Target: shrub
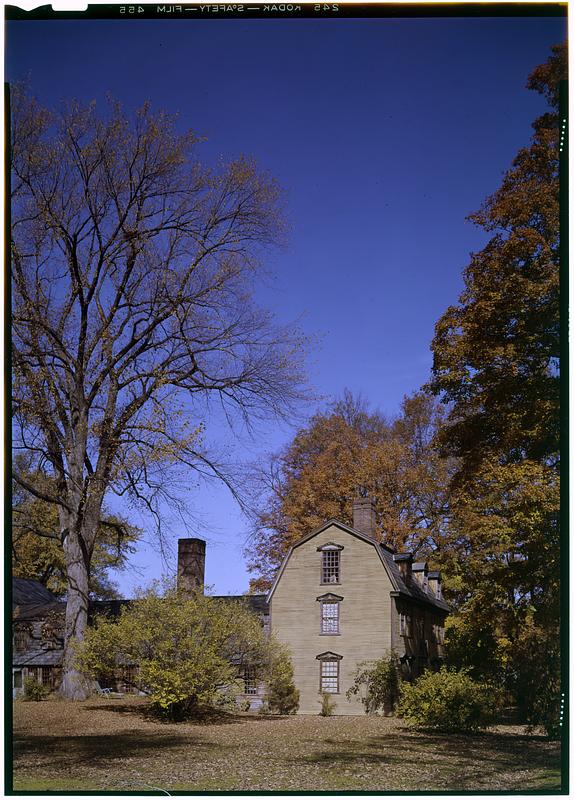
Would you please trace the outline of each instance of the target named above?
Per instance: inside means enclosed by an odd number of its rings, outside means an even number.
[[[270,711],[280,714],[294,714],[299,706],[299,692],[294,685],[293,667],[288,652],[283,648],[278,648],[271,661],[268,686],[267,703]]]
[[[321,716],[332,716],[336,707],[336,703],[335,703],[331,694],[324,691],[321,695],[321,708],[320,712],[319,712]]]
[[[401,682],[400,672],[396,655],[392,653],[388,658],[372,662],[364,662],[358,665],[355,673],[353,686],[347,691],[346,695],[349,700],[354,696],[361,695],[361,701],[367,714],[374,714],[382,711],[386,714],[394,711],[399,701]]]
[[[213,697],[212,704],[215,708],[231,713],[237,712],[240,708],[237,697],[242,691],[244,686],[243,681],[238,680],[215,693]]]
[[[137,686],[149,693],[152,709],[160,716],[173,721],[178,721],[199,714],[202,707],[214,704],[236,710],[235,698],[221,697],[221,687],[233,687],[238,676],[238,662],[267,664],[270,646],[259,620],[244,603],[233,603],[196,592],[188,596],[172,588],[162,592],[160,585],[154,584],[149,590],[139,593],[136,602],[125,608],[117,619],[97,618],[95,625],[88,628],[84,640],[76,649],[76,667],[88,677],[111,674],[123,663],[138,664]]]
[[[32,701],[42,701],[49,693],[49,689],[45,686],[38,682],[36,678],[31,676],[24,679],[24,699]]]
[[[414,684],[402,683],[399,712],[409,725],[444,732],[461,732],[474,731],[484,728],[493,723],[502,701],[500,689],[488,684],[475,682],[468,674],[468,670],[455,671],[442,667],[439,672],[425,672]]]

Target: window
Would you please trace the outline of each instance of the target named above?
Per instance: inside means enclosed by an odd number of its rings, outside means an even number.
[[[340,550],[322,550],[322,565],[321,582],[324,584],[330,584],[339,583],[340,579]]]
[[[321,672],[320,688],[321,692],[334,693],[339,693],[339,660],[323,660],[320,662]]]
[[[335,634],[339,633],[339,601],[323,601],[321,604],[321,634]]]
[[[139,668],[134,665],[123,665],[121,672],[121,680],[124,685],[123,692],[134,694],[138,692],[139,688],[137,684],[139,677]]]
[[[425,627],[424,624],[424,618],[417,617],[416,622],[416,635],[419,640],[423,640],[424,638]]]
[[[257,688],[256,675],[254,667],[245,667],[243,670],[242,676],[244,683],[244,693],[250,695],[257,695]]]
[[[13,672],[13,684],[14,688],[22,688],[23,683],[22,678],[22,670],[18,670]]]
[[[52,671],[52,667],[41,666],[41,681],[43,685],[48,687],[53,688]]]
[[[411,615],[404,613],[400,613],[400,635],[408,638],[412,638],[412,624]]]

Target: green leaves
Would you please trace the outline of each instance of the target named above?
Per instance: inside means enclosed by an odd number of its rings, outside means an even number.
[[[299,691],[295,688],[293,667],[289,653],[285,647],[280,645],[275,645],[275,652],[271,660],[269,675],[267,701],[269,710],[281,714],[294,714],[299,706]]]
[[[243,665],[258,665],[264,669],[270,658],[271,646],[265,635],[259,620],[241,601],[217,599],[198,594],[185,596],[171,589],[162,595],[155,586],[141,594],[116,620],[100,618],[87,633],[83,644],[77,646],[77,662],[80,669],[90,676],[113,675],[124,665],[137,665],[139,669],[137,686],[151,696],[154,705],[169,716],[184,715],[201,704],[214,702],[219,691],[234,683]]]
[[[447,629],[447,651],[451,664],[469,667],[475,677],[494,677],[512,691],[524,718],[555,730],[559,660],[548,662],[534,654],[559,651],[559,444],[560,440],[559,381],[560,330],[559,323],[558,83],[565,74],[566,47],[556,46],[548,62],[534,70],[528,85],[545,95],[553,107],[536,121],[530,147],[521,149],[499,187],[470,219],[494,235],[483,249],[474,255],[464,273],[465,287],[458,304],[449,308],[437,323],[433,343],[433,377],[428,388],[448,404],[449,412],[437,438],[443,454],[456,457],[456,472],[450,488],[448,530],[440,556],[447,591],[459,612]]]
[[[376,661],[359,664],[355,672],[353,684],[346,694],[348,700],[353,696],[360,695],[366,714],[382,712],[389,713],[395,710],[399,699],[401,683],[400,671],[396,655],[392,653],[388,658]]]
[[[501,691],[497,687],[484,683],[477,683],[470,678],[466,670],[456,671],[443,667],[438,673],[426,672],[413,684],[402,683],[399,713],[410,726],[445,732],[473,732],[487,727],[495,721],[497,712],[501,706],[503,698]]]

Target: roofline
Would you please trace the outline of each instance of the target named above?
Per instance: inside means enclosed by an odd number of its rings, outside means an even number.
[[[450,608],[444,600],[437,600],[437,598],[428,597],[428,599],[416,597],[399,590],[397,591],[391,591],[390,594],[393,597],[407,598],[411,602],[426,606],[430,606],[441,611],[446,614],[450,614]],[[438,603],[442,603],[445,605],[438,605]]]
[[[392,551],[372,537],[357,530],[335,519],[330,519],[317,529],[301,538],[290,547],[279,569],[271,587],[267,595],[267,602],[270,603],[273,594],[294,549],[312,538],[331,526],[335,526],[375,547],[377,554],[394,589],[398,590],[392,575],[388,570],[383,557],[379,549],[380,546],[392,553]]]

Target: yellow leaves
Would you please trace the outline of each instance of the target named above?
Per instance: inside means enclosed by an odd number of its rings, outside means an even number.
[[[99,619],[95,627],[89,630],[84,643],[78,649],[78,664],[91,674],[118,669],[123,663],[139,665],[139,682],[151,692],[154,703],[165,709],[192,698],[201,701],[210,699],[218,688],[235,681],[240,663],[262,664],[268,661],[271,647],[258,620],[241,601],[216,599],[200,594],[186,596],[171,589],[161,595],[157,585],[145,591],[115,620]]]

